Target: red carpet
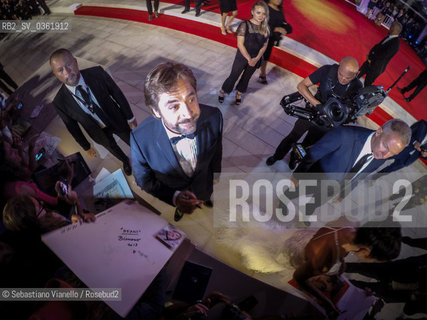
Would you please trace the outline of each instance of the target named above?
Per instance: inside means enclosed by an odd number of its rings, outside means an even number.
[[[370,48],[384,37],[387,33],[386,29],[377,26],[356,11],[355,7],[342,0],[285,0],[284,9],[287,20],[293,27],[294,31],[290,37],[338,61],[344,56],[352,55],[362,64]],[[152,22],[148,22],[148,16],[137,10],[126,9],[84,6],[78,9],[74,14],[108,17],[148,23],[173,29],[189,33],[220,42],[231,46],[236,47],[236,41],[233,35],[222,36],[216,27],[198,22],[185,19],[164,15]],[[377,80],[375,84],[384,85],[387,89],[407,66],[411,64],[411,69],[398,85],[404,86],[417,76],[425,67],[414,51],[402,39],[399,52],[391,61],[386,70]],[[270,61],[294,73],[305,77],[317,68],[304,61],[279,50],[274,50]],[[417,119],[427,118],[425,109],[426,91],[421,92],[411,103],[406,103],[398,91],[394,89],[389,93],[390,97],[403,107]],[[246,19],[250,17],[250,9],[254,1],[238,0],[239,19]],[[380,125],[392,117],[378,107],[370,118]],[[219,7],[217,1],[210,0],[212,4],[201,9],[219,13]],[[183,5],[183,1],[173,0],[163,1],[165,2]],[[194,10],[186,15],[194,15]]]

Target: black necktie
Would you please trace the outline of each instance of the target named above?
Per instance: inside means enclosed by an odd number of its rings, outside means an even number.
[[[79,84],[76,88],[76,91],[79,92],[79,93],[82,98],[85,105],[89,110],[90,112],[94,113],[93,102],[91,98],[89,93],[80,85]]]
[[[192,139],[194,139],[196,136],[196,132],[194,132],[194,133],[186,135],[183,135],[175,137],[170,138],[171,143],[174,145],[175,145],[181,140],[185,138]]]
[[[355,173],[359,172],[362,167],[369,161],[372,159],[373,155],[372,153],[367,153],[369,154],[366,154],[361,158],[359,160],[351,169],[349,172],[350,173]]]

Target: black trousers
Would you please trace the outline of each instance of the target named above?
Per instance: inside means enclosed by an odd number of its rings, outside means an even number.
[[[150,16],[154,13],[153,12],[152,0],[146,0],[146,4],[148,13]],[[158,12],[159,4],[159,0],[154,0],[154,11],[157,12]]]
[[[352,281],[352,283],[361,288],[368,287],[374,290],[388,302],[405,302],[409,300],[412,292],[409,290],[393,290],[390,284],[394,281],[401,283],[418,283],[419,286],[418,290],[425,292],[427,288],[427,254],[406,258],[384,263],[347,263],[345,272],[352,273],[357,273],[379,280],[379,282],[374,283],[370,282]]]
[[[377,71],[379,70],[374,69],[368,61],[365,61],[361,67],[359,71],[359,75],[356,77],[360,78],[364,75],[366,74],[364,85],[364,87],[368,86],[373,84],[373,83],[376,79],[376,78],[382,73]]]
[[[197,0],[195,1],[196,13],[200,12],[201,8],[202,0]],[[185,10],[190,10],[190,0],[185,0]]]
[[[248,61],[244,57],[239,55],[235,57],[235,59],[233,63],[231,72],[229,76],[225,81],[222,86],[222,90],[227,94],[233,91],[234,85],[237,81],[240,75],[241,75],[240,79],[235,89],[242,93],[246,92],[248,85],[249,81],[256,69],[257,68],[249,66]]]
[[[48,14],[52,13],[51,12],[49,8],[46,4],[45,0],[37,0],[37,1],[42,8],[43,8],[44,12],[44,13]]]
[[[407,98],[410,100],[412,100],[418,93],[422,91],[422,89],[426,86],[427,82],[427,70],[424,70],[422,73],[407,86],[404,89],[403,87],[401,92],[404,93],[410,91],[416,87],[415,91]]]
[[[18,86],[4,70],[2,66],[0,66],[0,79],[4,81],[0,81],[0,88],[4,90],[9,95],[13,93],[13,91],[8,87],[7,87],[5,83],[6,83],[11,87],[16,90],[18,87]]]
[[[106,135],[107,139],[107,143],[102,144],[109,152],[124,163],[129,163],[129,159],[126,155],[121,149],[118,145],[113,136],[113,133],[117,135],[125,142],[129,145],[130,145],[130,131],[122,132],[114,132],[111,128],[107,127],[106,126],[103,130]]]
[[[285,155],[289,152],[292,147],[292,144],[297,142],[304,134],[304,133],[308,131],[306,136],[302,143],[305,148],[314,144],[327,132],[326,128],[323,130],[309,121],[301,119],[298,119],[290,133],[283,139],[275,151],[274,156],[277,160],[283,159]]]

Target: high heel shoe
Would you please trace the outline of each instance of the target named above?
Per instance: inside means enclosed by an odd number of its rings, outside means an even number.
[[[242,100],[241,97],[242,97],[242,93],[238,92],[237,91],[235,99],[235,103],[236,105],[240,105]]]
[[[222,90],[220,90],[218,96],[218,101],[219,103],[223,103],[225,98],[225,92]]]
[[[258,79],[258,82],[262,84],[267,85],[268,83],[267,78],[266,80],[266,76],[262,76],[260,75]]]

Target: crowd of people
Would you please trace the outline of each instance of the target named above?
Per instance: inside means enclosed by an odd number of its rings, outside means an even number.
[[[417,10],[421,12],[425,11],[418,8],[413,8],[397,0],[370,0],[368,4],[368,9],[365,15],[369,19],[373,20],[377,25],[381,26],[385,19],[391,19],[390,23],[397,20],[402,26],[401,38],[405,40],[405,41],[419,52],[421,58],[426,59],[425,45],[426,37],[419,42],[417,40],[423,30],[426,23],[426,19],[416,14]]]
[[[45,1],[46,0],[1,0],[0,5],[0,20],[27,20],[32,18],[32,17],[40,15],[40,14],[47,15],[51,14],[51,12]],[[42,12],[40,9],[41,6]]]
[[[125,95],[105,70],[101,66],[81,70],[72,52],[67,49],[57,49],[50,55],[49,64],[61,86],[53,101],[54,108],[70,133],[90,158],[96,157],[97,153],[83,131],[94,141],[102,145],[121,162],[125,173],[134,176],[137,185],[143,190],[175,208],[175,222],[203,206],[212,207],[213,186],[216,182],[215,173],[221,173],[223,118],[220,108],[199,104],[197,94],[197,80],[190,68],[182,64],[169,62],[158,64],[147,75],[144,82],[145,104],[152,115],[138,124]],[[35,160],[34,137],[27,140],[25,149],[21,137],[2,134],[0,148],[2,204],[2,232],[0,236],[0,287],[42,287],[65,266],[41,242],[40,235],[74,222],[95,222],[95,215],[82,209],[78,194],[72,190],[73,166],[67,162],[67,173],[53,185],[56,194],[46,194],[32,180],[37,164]],[[309,151],[294,172],[292,179],[297,191],[288,198],[298,196],[300,173],[315,172],[334,174],[334,178],[342,182],[352,173],[351,185],[379,169],[386,159],[395,158],[394,163],[382,172],[392,172],[410,164],[420,157],[426,157],[427,121],[421,120],[411,127],[401,119],[392,119],[376,130],[346,124],[336,127],[319,126],[308,120],[300,119],[272,156],[266,160],[268,167],[282,159],[295,143],[307,132],[303,145]],[[301,288],[319,299],[330,319],[336,318],[341,312],[315,284],[313,277],[325,275],[340,276],[345,269],[343,260],[352,251],[364,262],[385,262],[396,258],[400,252],[402,237],[400,226],[386,227],[371,226],[334,228],[326,226],[315,232],[305,246],[294,276]],[[237,51],[230,74],[219,91],[218,101],[223,104],[225,95],[233,91],[237,82],[235,104],[240,105],[252,74],[260,67],[259,83],[268,84],[265,71],[272,48],[281,36],[293,32],[283,16],[280,0],[256,1],[251,10],[252,18],[239,24],[237,31]],[[402,23],[394,22],[390,28],[390,34],[372,49],[360,72],[357,60],[349,56],[342,59],[339,64],[323,66],[298,83],[297,90],[312,108],[320,108],[332,97],[338,99],[353,98],[363,86],[358,76],[366,74],[365,86],[369,86],[384,69],[397,51],[390,48],[401,31]],[[159,300],[149,296],[143,296],[130,313],[127,319],[156,319],[164,312]],[[170,319],[203,319],[212,301],[207,297],[204,301],[184,308]],[[12,92],[2,108],[2,114],[11,119],[17,108],[16,94]],[[32,305],[25,309],[10,303],[11,310],[27,317],[35,310]],[[131,149],[129,156],[118,146],[112,134],[118,135]],[[221,33],[228,32],[231,24],[223,19]],[[309,88],[319,83],[318,92],[313,95]],[[224,295],[215,295],[216,299],[229,302]],[[157,310],[146,315],[145,310],[152,310],[154,304]],[[314,197],[320,200],[315,207],[322,205],[323,198]],[[425,268],[425,257],[418,260]],[[154,5],[154,15],[158,14],[158,6]],[[421,287],[421,297],[425,295],[425,288]],[[406,271],[411,272],[412,265],[408,264]]]

